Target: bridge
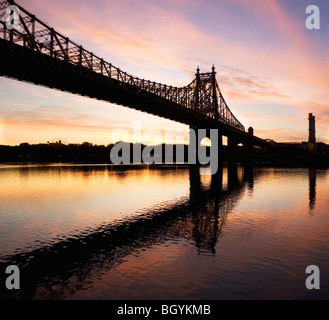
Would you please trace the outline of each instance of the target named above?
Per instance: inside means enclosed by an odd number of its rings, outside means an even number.
[[[228,140],[228,146],[233,150],[240,144],[244,145],[244,150],[250,152],[256,146],[264,148],[270,144],[266,141],[254,136],[252,127],[247,131],[234,115],[228,106],[217,83],[215,67],[209,73],[201,73],[199,67],[192,82],[185,87],[175,87],[136,77],[114,66],[71,40],[55,30],[13,1],[9,0],[0,2],[0,52],[2,61],[0,65],[0,76],[11,78],[104,101],[120,105],[158,116],[187,125],[194,129],[206,129],[208,138],[210,129],[217,129],[219,133],[219,145],[222,146],[222,136],[226,136]],[[15,19],[8,18],[8,11],[12,14]],[[6,11],[8,7],[16,5]]]

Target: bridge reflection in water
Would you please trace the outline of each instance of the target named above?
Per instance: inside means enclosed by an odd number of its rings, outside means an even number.
[[[133,218],[117,224],[111,224],[98,230],[86,236],[76,236],[49,246],[36,249],[30,252],[6,257],[0,262],[1,269],[8,265],[19,265],[21,272],[21,290],[13,296],[5,296],[0,298],[29,299],[66,299],[83,289],[101,274],[115,267],[126,257],[143,248],[148,248],[153,245],[164,243],[169,239],[177,238],[185,238],[195,244],[198,254],[216,254],[216,246],[227,216],[234,207],[246,189],[252,190],[254,179],[254,167],[247,165],[242,168],[232,162],[225,168],[221,167],[217,174],[212,176],[200,176],[198,166],[190,166],[189,170],[190,188],[190,195],[188,200]],[[223,183],[223,170],[227,170],[227,184]],[[6,295],[14,293],[7,291]],[[202,181],[208,177],[209,181]]]

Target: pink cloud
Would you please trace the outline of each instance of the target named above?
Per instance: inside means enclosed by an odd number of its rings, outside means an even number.
[[[175,11],[164,8],[161,3],[147,2],[141,2],[137,5],[133,5],[131,1],[110,2],[104,5],[103,11],[97,11],[97,5],[89,10],[85,7],[77,7],[75,2],[57,3],[45,1],[44,9],[48,10],[50,14],[58,16],[57,24],[61,27],[61,21],[65,21],[63,27],[73,39],[82,35],[86,42],[91,43],[114,56],[124,57],[126,61],[142,69],[151,67],[157,69],[165,67],[184,71],[193,76],[195,60],[202,58],[208,64],[201,67],[208,68],[219,59],[228,65],[238,69],[241,65],[242,58],[244,68],[259,73],[271,73],[277,78],[299,79],[304,76],[304,81],[328,88],[329,82],[326,76],[305,52],[309,52],[310,46],[296,21],[285,12],[276,0],[261,1],[251,1],[233,0],[239,6],[253,12],[263,24],[277,24],[273,31],[277,31],[287,39],[289,46],[284,48],[264,48],[263,51],[243,43],[234,41],[219,31],[216,35],[204,32],[198,25]],[[179,5],[185,5],[184,1]],[[194,1],[194,6],[198,2]]]
[[[1,103],[8,106],[21,107],[36,107],[36,105],[32,104],[26,104],[18,103],[6,102]]]
[[[113,63],[118,62],[123,63],[117,66],[135,75],[170,84],[186,85],[193,79],[196,65],[200,65],[203,71],[208,71],[214,62],[217,66],[219,86],[224,85],[223,93],[234,114],[238,104],[247,103],[257,106],[263,104],[275,106],[276,103],[284,103],[290,108],[294,108],[295,113],[305,114],[308,107],[301,104],[305,101],[312,101],[325,107],[320,107],[324,115],[329,93],[329,64],[316,58],[318,54],[313,50],[312,43],[305,36],[299,23],[283,9],[278,0],[259,1],[253,0],[247,1],[237,0],[223,1],[219,4],[222,16],[232,17],[225,9],[225,3],[233,3],[237,8],[237,15],[241,15],[245,12],[251,13],[259,27],[263,26],[274,34],[268,34],[268,42],[254,45],[246,41],[232,38],[223,30],[206,31],[203,24],[184,14],[184,8],[204,9],[210,17],[218,13],[205,8],[201,2],[196,0],[190,2],[186,0],[165,2],[137,1],[124,0],[120,1],[96,2],[91,5],[76,1],[54,1],[21,0],[27,9],[35,10],[38,17],[51,22],[55,28],[83,44],[87,49]],[[276,36],[280,38],[280,46],[271,45],[272,39]],[[248,26],[241,25],[241,31],[248,33]],[[281,120],[273,117],[273,121]]]
[[[305,124],[306,122],[306,120],[301,118],[293,119],[290,117],[286,116],[270,115],[266,115],[266,119],[269,120],[274,120],[291,124]],[[244,116],[244,117],[252,119],[264,119],[264,114],[246,113],[242,115]]]
[[[255,131],[255,135],[256,134],[264,139],[271,139],[276,141],[277,142],[298,142],[307,141],[308,134],[303,131],[289,128],[271,128],[267,129],[259,129]]]

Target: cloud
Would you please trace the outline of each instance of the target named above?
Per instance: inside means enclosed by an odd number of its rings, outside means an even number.
[[[163,2],[143,1],[136,2],[132,1],[110,1],[104,4],[97,3],[93,6],[82,5],[78,6],[76,1],[68,2],[57,1],[57,2],[44,1],[43,9],[50,14],[57,17],[57,25],[62,27],[72,38],[84,39],[85,44],[92,44],[115,59],[122,59],[140,69],[143,76],[144,70],[164,68],[186,72],[187,76],[193,75],[196,61],[202,62],[202,67],[210,68],[212,64],[222,60],[233,69],[239,70],[239,66],[244,65],[246,69],[262,74],[261,69],[268,74],[272,71],[272,78],[277,80],[277,76],[299,79],[304,76],[303,81],[321,83],[328,87],[329,82],[325,74],[319,79],[319,66],[313,67],[313,59],[309,59],[314,52],[310,52],[311,45],[303,33],[299,24],[289,15],[283,9],[279,2],[272,0],[262,2],[253,0],[247,2],[239,0],[232,1],[237,6],[237,16],[241,16],[244,9],[256,16],[255,25],[259,26],[270,25],[272,34],[268,34],[268,41],[262,44],[263,48],[249,44],[242,39],[238,42],[227,36],[222,32],[210,33],[204,31],[201,24],[196,24],[194,19],[188,18],[183,11],[175,11]],[[279,47],[270,45],[275,33],[279,33],[286,41]],[[199,8],[203,4],[195,0],[193,5]],[[217,13],[206,10],[210,17]],[[221,6],[222,14],[225,18],[225,7]],[[241,31],[249,30],[242,25]],[[179,6],[183,6],[185,2],[181,2]]]
[[[306,123],[306,120],[301,118],[293,119],[292,117],[288,116],[270,115],[259,114],[251,113],[245,113],[242,115],[246,118],[255,119],[264,119],[265,116],[266,118],[266,120],[270,120],[276,123],[277,123],[277,121],[281,122],[285,122],[291,124],[302,124]]]
[[[288,128],[270,128],[268,129],[259,129],[255,130],[255,134],[264,139],[271,139],[277,142],[299,142],[306,141],[308,136],[308,134],[304,131]]]
[[[319,128],[328,130],[329,118],[329,104],[321,104],[313,102],[306,102],[305,105],[307,106],[309,113],[313,113],[316,117],[316,120],[318,124],[320,124]]]
[[[219,84],[228,103],[234,114],[243,114],[244,106],[253,108],[250,113],[258,114],[264,104],[274,110],[278,104],[286,105],[285,110],[294,109],[283,119],[276,113],[269,119],[277,123],[295,124],[295,114],[304,116],[312,105],[302,105],[307,101],[314,101],[313,107],[318,109],[320,114],[319,119],[324,129],[327,116],[327,106],[329,87],[329,62],[321,58],[313,39],[306,37],[303,27],[293,14],[283,6],[283,2],[272,0],[261,1],[225,0],[206,6],[200,0],[160,1],[96,1],[92,3],[82,0],[66,1],[62,0],[54,1],[21,0],[21,3],[43,20],[48,21],[54,27],[99,56],[128,72],[141,77],[169,84],[186,85],[194,78],[195,68],[199,65],[202,70],[208,71],[213,63],[217,66]],[[72,120],[92,122],[91,116],[87,113],[70,117]],[[35,89],[35,98],[46,99],[45,94]],[[260,121],[259,130],[268,130]],[[57,114],[58,119],[63,118],[59,110]],[[22,84],[20,90],[27,91]],[[272,132],[277,136],[280,131]]]
[[[26,83],[20,82],[11,79],[8,81],[6,81],[6,87],[7,85],[9,89],[10,87],[10,93],[12,97],[14,97],[16,92],[24,92],[24,93],[35,97],[42,98],[47,98],[47,95],[43,92],[43,88],[37,87],[36,85],[34,86],[26,85]]]
[[[220,75],[220,85],[224,88],[228,88],[229,91],[227,92],[228,96],[238,102],[244,102],[248,101],[256,103],[262,103],[271,101],[276,100],[284,100],[289,99],[292,97],[280,92],[276,88],[275,81],[268,78],[262,78],[255,75],[247,71],[227,66],[221,66],[220,69],[225,71]]]
[[[31,107],[33,108],[37,106],[33,104],[26,104],[18,103],[6,102],[2,102],[3,105],[18,107]]]

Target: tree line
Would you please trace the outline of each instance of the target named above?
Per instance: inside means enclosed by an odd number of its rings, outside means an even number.
[[[81,144],[64,144],[60,141],[55,143],[39,144],[22,143],[17,146],[12,146],[0,145],[0,162],[4,163],[5,162],[84,162],[93,163],[98,162],[107,163],[111,163],[111,149],[118,143],[106,145],[95,145],[89,142],[85,142]],[[172,145],[174,158],[174,162],[178,157],[180,160],[184,152],[184,160],[187,155],[187,145]],[[166,148],[168,145],[162,143],[161,148],[162,148],[161,157],[164,157]],[[140,147],[141,153],[145,148],[149,148],[151,147],[141,144]],[[126,143],[129,147],[132,152],[135,144],[130,143]],[[155,150],[159,150],[159,146],[156,147]],[[133,152],[130,153],[132,156]]]

